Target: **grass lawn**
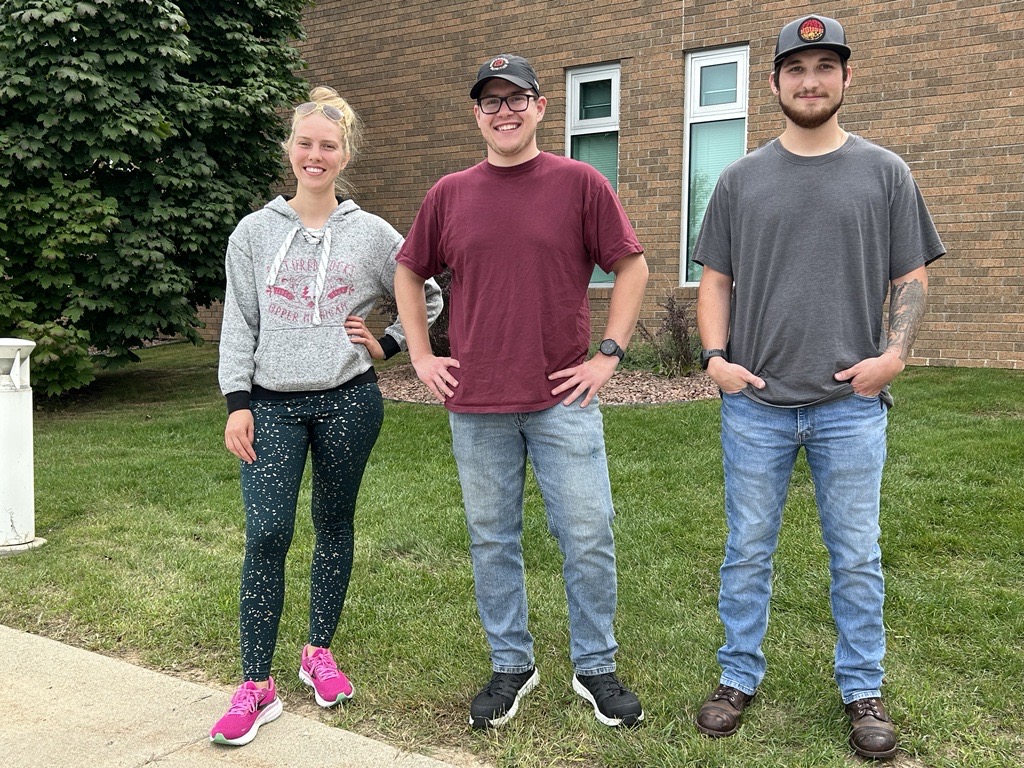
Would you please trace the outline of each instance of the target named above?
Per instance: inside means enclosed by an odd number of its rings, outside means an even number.
[[[547,531],[537,488],[528,484],[525,540],[531,619],[542,682],[507,727],[493,734],[468,729],[468,702],[490,673],[486,644],[476,615],[465,528],[445,412],[440,406],[391,403],[360,494],[354,576],[333,650],[358,689],[356,700],[320,717],[330,723],[427,754],[436,749],[472,752],[499,766],[726,766],[850,766],[860,764],[846,745],[847,727],[830,668],[834,635],[827,602],[827,568],[805,462],[798,463],[776,563],[772,620],[766,642],[769,673],[737,736],[716,741],[698,736],[691,720],[717,679],[715,651],[723,639],[715,608],[724,531],[717,400],[675,405],[605,407],[606,431],[616,505],[620,598],[617,626],[620,676],[643,697],[646,727],[625,733],[602,727],[570,687],[566,609],[558,549]],[[216,386],[216,348],[172,345],[142,351],[143,363],[99,378],[87,392],[35,412],[36,529],[47,545],[0,561],[0,623],[181,675],[232,687],[238,679],[237,598],[243,535],[237,461],[223,449],[224,405]],[[883,489],[883,553],[887,584],[887,701],[902,741],[900,765],[996,768],[1024,765],[1024,375],[1011,370],[908,369],[893,387],[898,406],[890,413],[889,459]],[[286,704],[311,698],[294,674],[306,629],[308,571],[312,545],[306,482],[288,567],[288,592],[273,672]]]

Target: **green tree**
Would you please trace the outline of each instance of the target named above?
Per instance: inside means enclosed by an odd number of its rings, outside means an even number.
[[[281,172],[282,109],[303,93],[303,82],[296,72],[304,66],[292,42],[301,37],[301,12],[310,0],[86,0],[0,0],[0,336],[27,336],[38,344],[33,360],[33,387],[53,395],[91,382],[95,360],[110,367],[138,359],[131,349],[160,336],[181,335],[198,344],[196,309],[223,294],[223,254],[228,234],[238,219],[264,200]]]

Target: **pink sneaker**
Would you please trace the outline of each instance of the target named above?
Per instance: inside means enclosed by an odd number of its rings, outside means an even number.
[[[248,681],[241,685],[231,699],[231,705],[226,714],[220,718],[210,731],[210,740],[216,743],[239,746],[247,744],[254,739],[260,726],[276,719],[281,715],[283,708],[281,700],[277,697],[273,679],[270,678],[268,688],[260,689],[255,683]]]
[[[329,650],[325,648],[316,648],[310,656],[303,656],[299,672],[299,676],[302,682],[309,686],[313,687],[316,701],[321,707],[330,707],[353,696],[354,688],[344,673],[339,670]]]

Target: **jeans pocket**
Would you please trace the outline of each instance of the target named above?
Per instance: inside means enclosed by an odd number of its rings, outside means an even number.
[[[866,402],[872,403],[876,403],[880,401],[880,395],[868,396],[861,395],[853,391],[852,395],[855,399]]]
[[[880,395],[866,396],[853,392],[852,397],[853,401],[865,404],[867,406],[876,407],[884,411],[888,405]]]

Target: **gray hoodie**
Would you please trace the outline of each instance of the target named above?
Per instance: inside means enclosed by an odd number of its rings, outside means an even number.
[[[227,282],[220,343],[219,382],[223,394],[250,393],[254,386],[281,393],[332,389],[371,369],[372,360],[365,346],[351,342],[343,325],[348,315],[367,316],[380,296],[394,296],[395,257],[404,238],[383,219],[360,209],[352,200],[344,200],[332,214],[318,236],[305,228],[295,210],[280,196],[262,208],[242,219],[229,238],[226,259]],[[441,291],[432,279],[426,283],[428,324],[433,322],[442,310]],[[384,331],[395,343],[382,339],[387,353],[406,348],[405,333],[397,320]]]

